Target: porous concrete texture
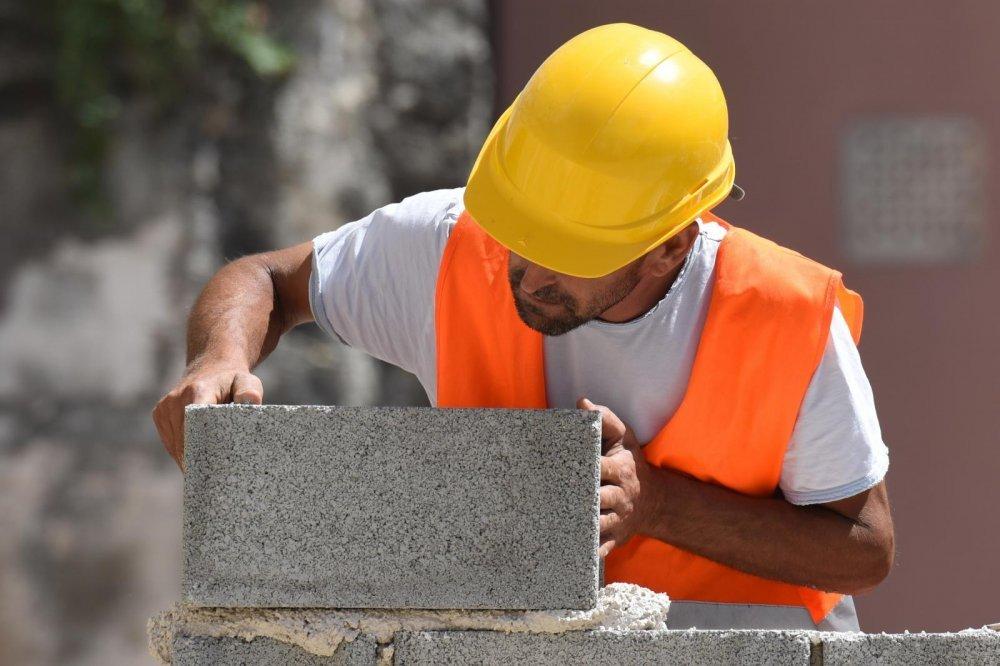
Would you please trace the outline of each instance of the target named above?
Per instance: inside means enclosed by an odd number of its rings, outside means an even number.
[[[402,666],[441,664],[547,664],[601,665],[610,664],[809,664],[810,646],[808,635],[802,632],[755,631],[667,631],[648,630],[623,632],[605,631],[588,631],[551,635],[524,634],[510,635],[485,631],[436,631],[398,634],[395,641],[395,664]]]
[[[826,666],[845,666],[887,664],[1000,664],[1000,633],[990,629],[969,630],[954,633],[865,634],[861,633],[839,634],[822,634],[822,663]]]
[[[221,638],[177,635],[173,642],[173,666],[244,666],[251,664],[282,666],[369,666],[377,662],[378,645],[366,636],[346,643],[332,655],[317,655],[306,651],[295,645],[261,637],[248,641],[230,637]]]
[[[186,603],[203,606],[369,608],[588,609],[597,602],[600,425],[597,413],[578,410],[535,410],[254,406],[195,406],[187,409],[183,597]]]
[[[290,664],[504,664],[718,664],[795,664],[803,666],[861,664],[1000,664],[1000,634],[987,628],[948,634],[876,634],[762,630],[666,630],[669,599],[637,585],[615,583],[601,590],[596,608],[588,611],[407,610],[200,608],[180,604],[151,618],[148,627],[150,653],[164,664],[259,664],[263,666]]]
[[[509,633],[485,630],[397,632],[390,643],[379,644],[370,636],[362,634],[328,654],[316,654],[296,644],[258,637],[248,640],[233,636],[213,637],[179,635],[173,639],[173,652],[160,657],[177,666],[209,664],[253,664],[261,666],[351,664],[414,666],[446,664],[526,665],[543,664],[774,664],[810,666],[834,666],[958,664],[1000,664],[999,635],[986,629],[944,634],[825,634],[801,631],[700,631],[638,630],[610,631],[601,629],[554,634]]]

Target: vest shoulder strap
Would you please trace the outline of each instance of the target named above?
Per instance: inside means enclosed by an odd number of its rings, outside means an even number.
[[[717,254],[714,286],[685,396],[673,418],[646,448],[647,457],[656,464],[671,467],[750,495],[765,496],[774,492],[779,478],[783,456],[809,382],[824,353],[834,306],[842,289],[841,274],[761,237],[713,218],[729,228]],[[712,437],[704,437],[706,422],[712,424]]]
[[[478,407],[545,408],[547,404],[545,388],[542,335],[526,326],[519,318],[508,283],[508,252],[477,225],[468,213],[462,213],[452,231],[439,266],[435,302],[435,333],[437,352],[437,407]]]

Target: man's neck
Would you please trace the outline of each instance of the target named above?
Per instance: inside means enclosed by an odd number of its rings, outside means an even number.
[[[693,242],[697,235],[695,235],[687,245],[686,251],[680,254],[680,258],[672,268],[664,274],[659,276],[644,276],[626,297],[600,315],[597,320],[613,323],[625,323],[642,317],[660,302],[667,294],[679,275],[690,253]]]

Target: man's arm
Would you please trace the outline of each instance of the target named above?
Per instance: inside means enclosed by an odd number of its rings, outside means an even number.
[[[250,373],[276,346],[281,335],[295,326],[312,320],[309,298],[309,281],[311,273],[312,243],[308,242],[285,249],[241,258],[220,269],[206,285],[194,306],[188,320],[187,349],[187,366],[182,378],[158,403],[151,414],[166,449],[179,465],[183,464],[183,433],[184,407],[190,404],[214,404],[228,402],[260,404],[263,398],[263,388],[260,379]]]
[[[602,458],[601,517],[601,556],[606,556],[616,545],[622,545],[637,533],[645,534],[739,570],[770,579],[841,593],[859,593],[876,586],[891,570],[894,552],[894,534],[884,482],[856,496],[822,505],[797,506],[779,498],[754,498],[666,469],[649,466],[632,433],[611,411],[582,399],[580,408],[601,410],[606,450]]]
[[[652,494],[652,500],[643,504],[642,531],[648,535],[740,570],[766,578],[837,592],[853,594],[872,588],[888,575],[893,560],[893,532],[884,482],[851,498],[823,505],[797,506],[778,498],[754,498],[668,470],[653,468],[644,492]]]

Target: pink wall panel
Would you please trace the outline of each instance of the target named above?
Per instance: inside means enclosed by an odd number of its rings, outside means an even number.
[[[879,589],[857,599],[865,630],[946,630],[1000,621],[1000,519],[1000,354],[996,351],[1000,335],[1000,261],[996,239],[1000,231],[995,171],[1000,125],[1000,3],[963,1],[910,2],[899,0],[810,3],[787,0],[748,3],[722,0],[605,2],[593,0],[499,0],[494,7],[501,105],[508,103],[547,54],[567,38],[597,24],[626,20],[667,32],[687,44],[716,70],[728,95],[738,180],[750,193],[744,202],[724,204],[720,215],[844,271],[849,284],[866,298],[867,319],[861,352],[875,391],[886,442],[891,450],[890,488],[898,535],[897,566]],[[838,205],[838,144],[841,130],[853,117],[875,113],[962,114],[982,124],[988,144],[987,207],[989,240],[974,262],[946,265],[852,265],[841,250]]]

